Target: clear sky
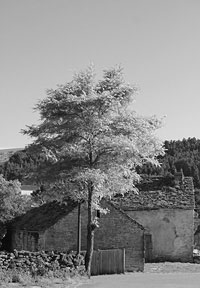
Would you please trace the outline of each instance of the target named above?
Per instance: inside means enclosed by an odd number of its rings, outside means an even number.
[[[31,141],[19,132],[26,125],[36,124],[40,116],[32,110],[38,100],[46,96],[45,91],[49,88],[56,88],[57,84],[62,84],[71,80],[72,74],[87,67],[90,63],[94,63],[98,74],[104,69],[120,64],[124,69],[125,76],[128,82],[135,84],[139,87],[139,92],[136,98],[135,109],[139,114],[148,115],[166,116],[164,126],[157,134],[162,140],[179,139],[193,137],[200,138],[200,4],[200,0],[0,0],[0,148],[23,147]]]

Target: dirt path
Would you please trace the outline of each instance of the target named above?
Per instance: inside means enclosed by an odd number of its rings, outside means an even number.
[[[97,276],[91,277],[91,280],[84,284],[79,286],[79,288],[142,288],[200,288],[200,264],[182,263],[170,263],[167,262],[163,263],[158,263],[146,264],[144,273],[130,273],[118,275],[111,275]]]
[[[151,273],[147,274],[143,273],[130,273],[123,275],[97,276],[93,277],[87,284],[80,285],[79,288],[200,288],[200,273]]]

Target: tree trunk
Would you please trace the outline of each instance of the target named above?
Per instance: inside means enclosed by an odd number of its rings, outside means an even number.
[[[93,225],[92,208],[92,192],[93,188],[92,187],[92,183],[88,188],[88,217],[87,234],[87,250],[85,258],[85,266],[88,277],[90,277],[91,273],[91,265],[93,252],[94,240],[94,229],[92,223]]]

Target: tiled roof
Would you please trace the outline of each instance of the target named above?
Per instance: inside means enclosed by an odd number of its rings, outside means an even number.
[[[144,189],[146,190],[139,190],[138,194],[132,193],[128,193],[123,196],[118,196],[113,198],[113,203],[117,206],[124,210],[149,210],[163,208],[167,208],[194,209],[194,189],[193,182],[191,177],[184,177],[182,184],[174,187],[164,186],[160,189],[152,190]]]
[[[14,219],[11,224],[12,229],[26,230],[31,231],[43,231],[50,227],[65,216],[69,214],[77,205],[78,204],[71,201],[67,204],[61,204],[55,201],[53,202],[47,203],[39,207],[35,207],[30,210],[25,214]]]

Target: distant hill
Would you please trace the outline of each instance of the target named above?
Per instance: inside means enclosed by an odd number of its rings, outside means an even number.
[[[159,157],[160,167],[147,163],[141,167],[137,167],[137,172],[144,178],[163,176],[167,178],[160,184],[167,185],[171,178],[178,172],[182,171],[185,176],[193,177],[195,189],[196,188],[200,189],[200,139],[193,138],[187,138],[189,139],[165,141],[163,146],[166,150],[165,156]],[[45,180],[45,177],[53,176],[57,175],[59,171],[68,167],[69,163],[64,161],[60,164],[56,164],[52,165],[48,160],[43,152],[37,152],[30,149],[17,148],[13,149],[0,149],[0,174],[3,174],[6,180],[12,180],[17,179],[24,184],[33,184],[28,182],[27,176],[32,172],[38,171],[30,175],[33,176],[37,178],[36,182],[42,179]]]
[[[49,168],[48,167],[46,163],[47,161],[45,156],[44,153],[40,153],[35,151],[37,150],[32,151],[32,150],[25,147],[26,148],[4,149],[0,149],[0,172],[6,180],[13,180],[18,179],[21,183],[29,185],[32,184],[32,180],[27,179],[27,176],[36,170],[40,169],[40,170],[39,174],[43,173],[45,167]]]
[[[0,164],[4,163],[9,160],[9,159],[15,152],[25,149],[23,148],[10,148],[8,149],[0,149]]]

